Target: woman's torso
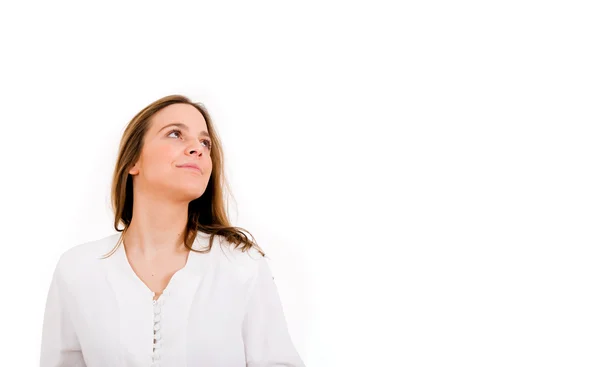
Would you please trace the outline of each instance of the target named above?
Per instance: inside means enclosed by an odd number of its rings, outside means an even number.
[[[255,269],[255,256],[220,245],[217,236],[212,250],[207,254],[191,252],[185,267],[174,275],[158,301],[153,302],[154,294],[136,275],[127,261],[122,244],[108,259],[98,259],[116,244],[120,233],[79,246],[66,254],[63,268],[68,290],[66,298],[69,315],[76,331],[87,367],[125,366],[129,367],[166,366],[245,366],[245,356],[241,330],[248,293],[248,283]],[[197,239],[200,244],[209,242],[202,233]]]

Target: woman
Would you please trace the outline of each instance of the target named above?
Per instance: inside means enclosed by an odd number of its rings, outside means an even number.
[[[74,247],[62,255],[55,270],[48,295],[42,335],[41,366],[131,367],[260,366],[304,366],[289,336],[276,286],[261,249],[240,228],[230,226],[221,187],[224,183],[222,149],[206,108],[182,96],[175,95],[163,98],[146,107],[133,118],[124,132],[113,177],[112,198],[115,215],[114,227],[119,233]]]

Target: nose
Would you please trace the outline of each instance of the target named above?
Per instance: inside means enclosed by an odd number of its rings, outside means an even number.
[[[189,155],[195,155],[202,156],[202,151],[196,148],[192,149],[189,149],[188,152]]]
[[[202,156],[203,152],[202,146],[201,146],[200,142],[196,141],[196,142],[187,148],[186,151],[188,155],[195,155]]]

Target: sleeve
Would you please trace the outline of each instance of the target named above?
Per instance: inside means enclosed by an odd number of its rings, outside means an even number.
[[[245,349],[247,367],[274,367],[278,366],[293,367],[301,367],[305,366],[294,346],[288,331],[279,295],[270,269],[265,258],[261,257],[258,261],[258,268],[249,295],[242,331]]]
[[[40,367],[84,367],[86,366],[76,333],[67,308],[67,301],[64,296],[68,293],[66,289],[66,285],[61,275],[61,262],[60,260],[54,272],[47,298],[43,323],[40,362]]]

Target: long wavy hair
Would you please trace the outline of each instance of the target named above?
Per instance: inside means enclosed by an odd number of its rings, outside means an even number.
[[[232,226],[228,218],[225,194],[232,193],[224,174],[224,158],[221,143],[209,113],[203,104],[194,102],[182,95],[170,95],[157,100],[146,107],[136,114],[126,127],[121,140],[113,176],[111,193],[114,215],[114,226],[115,230],[122,233],[115,247],[105,257],[112,255],[121,243],[126,232],[132,222],[134,197],[133,186],[133,177],[128,173],[130,169],[140,157],[145,135],[150,126],[152,117],[160,110],[170,105],[181,103],[190,105],[196,108],[204,117],[211,140],[210,157],[212,161],[212,172],[205,191],[200,197],[190,202],[188,206],[188,218],[184,238],[184,245],[191,251],[205,253],[211,250],[215,236],[221,236],[227,241],[243,252],[255,247],[262,256],[266,256],[250,233],[242,228]],[[193,243],[199,231],[210,235],[208,247],[202,250],[193,249]]]

